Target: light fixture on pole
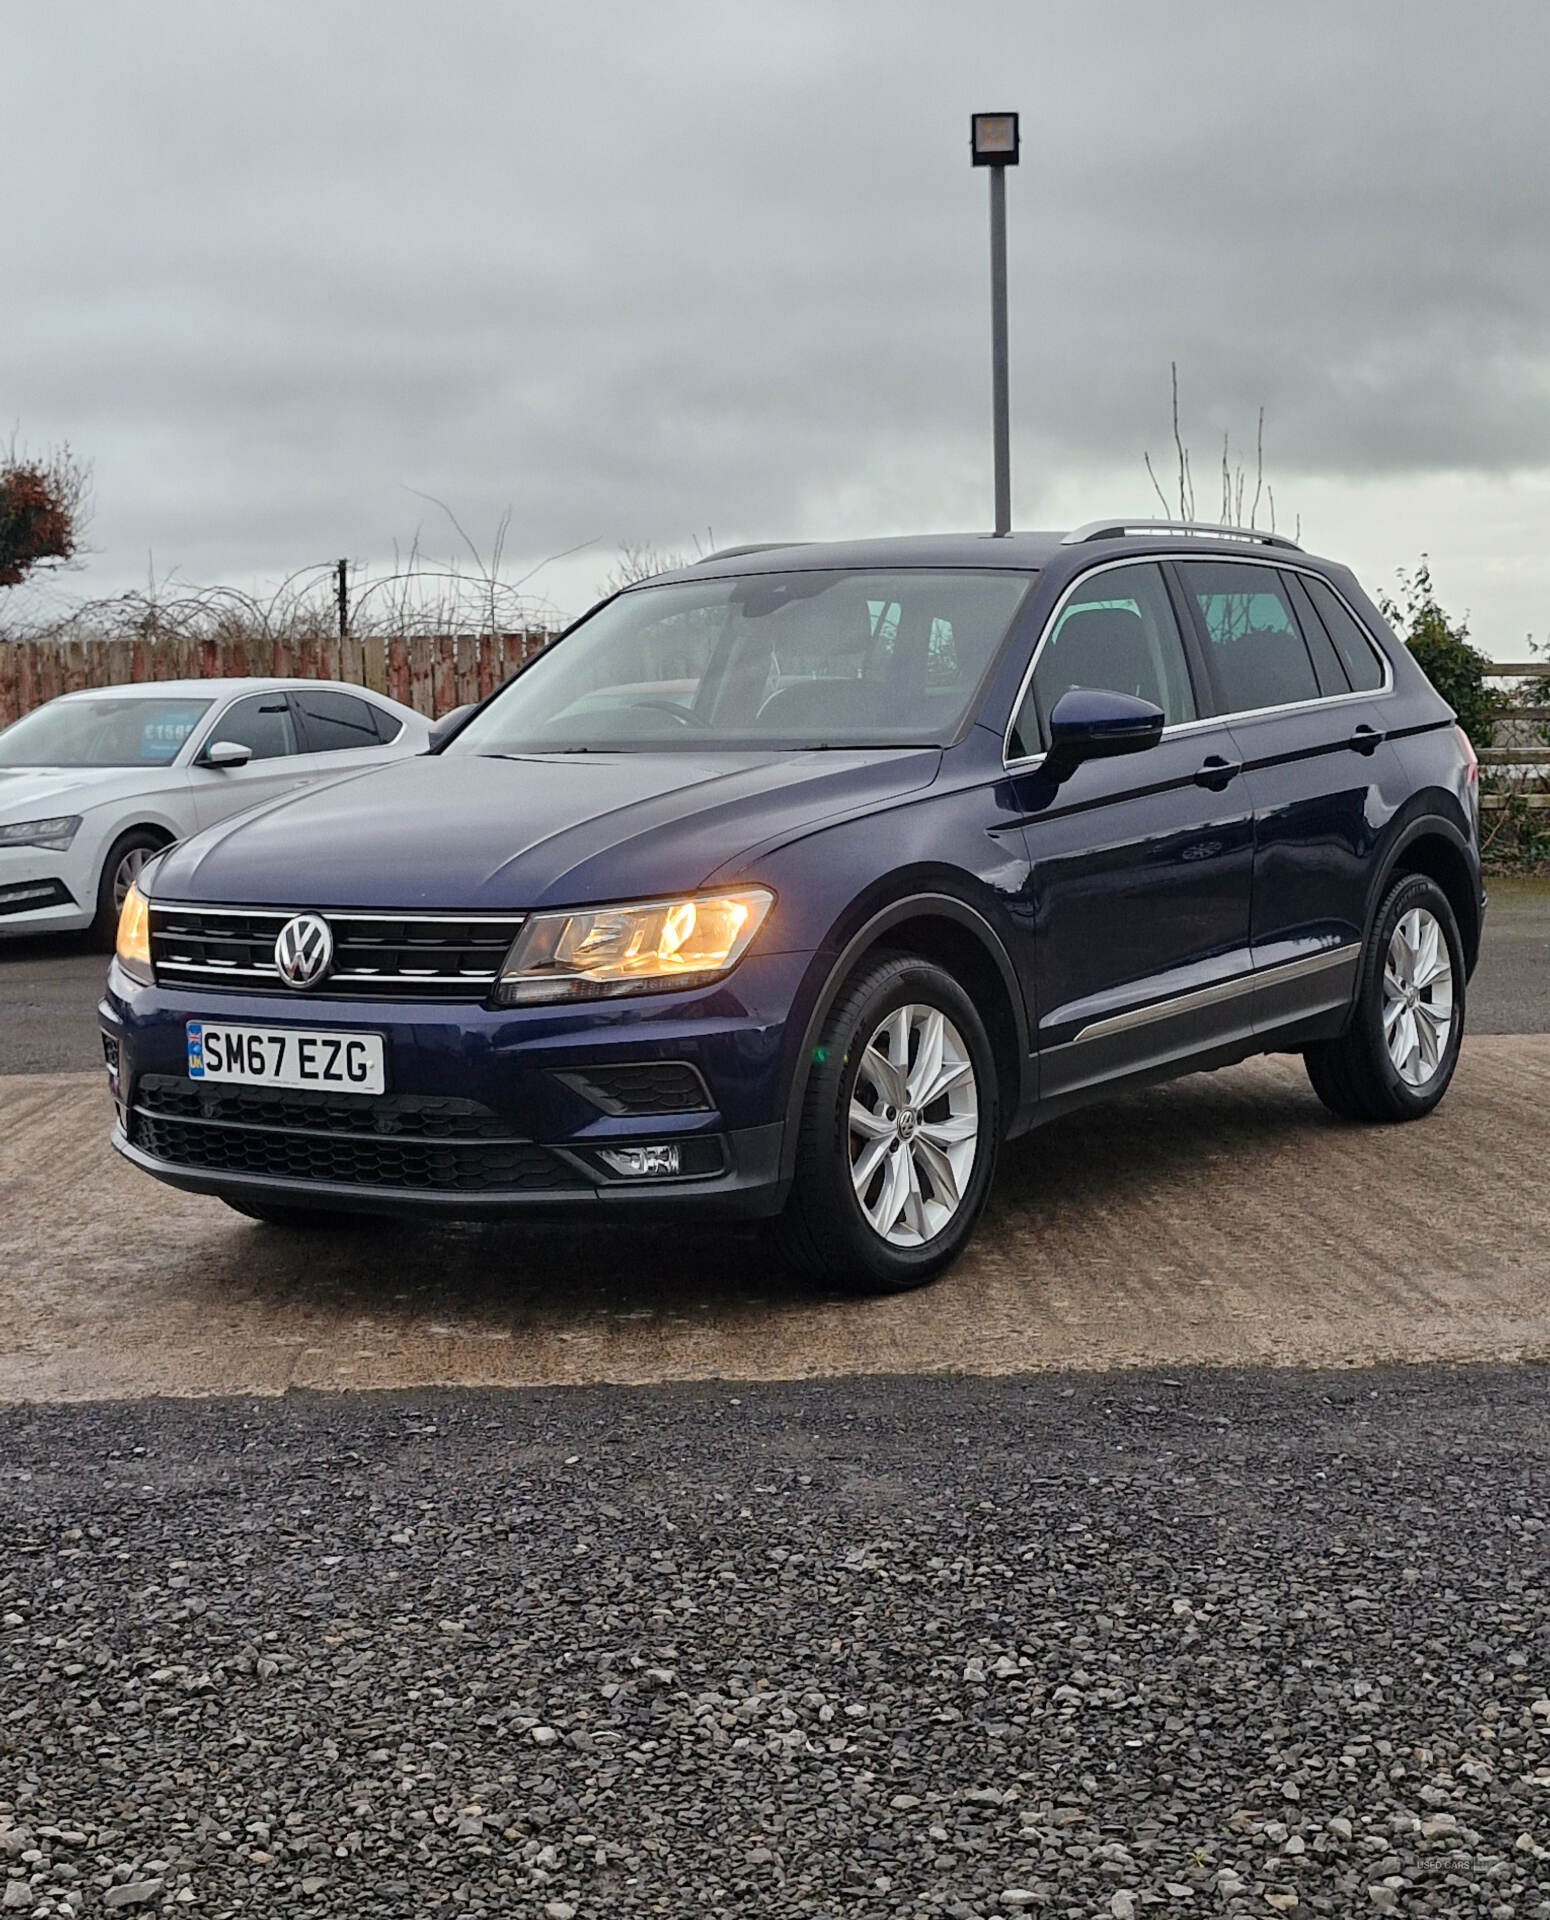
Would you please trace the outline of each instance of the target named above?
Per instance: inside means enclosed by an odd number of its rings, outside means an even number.
[[[1019,116],[1015,113],[983,113],[971,115],[971,164],[990,168],[993,423],[994,439],[995,531],[999,537],[1011,531],[1006,256],[1005,169],[1018,164],[1020,148]]]

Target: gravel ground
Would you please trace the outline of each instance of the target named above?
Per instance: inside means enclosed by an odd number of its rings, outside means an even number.
[[[833,1916],[1314,1912],[1550,1916],[1550,1441],[1544,1370],[1526,1367],[1382,1372],[908,1380],[0,1409],[0,1877],[5,1911],[508,1915]]]

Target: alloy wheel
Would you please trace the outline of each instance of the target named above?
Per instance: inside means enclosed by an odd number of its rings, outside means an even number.
[[[1401,916],[1391,937],[1383,975],[1383,1033],[1389,1056],[1401,1079],[1412,1088],[1423,1087],[1437,1071],[1446,1056],[1454,1019],[1454,984],[1452,962],[1446,937],[1436,917],[1425,907],[1413,908]]]
[[[848,1134],[852,1183],[861,1209],[873,1230],[894,1247],[920,1247],[936,1237],[956,1214],[970,1182],[980,1136],[979,1095],[970,1053],[958,1029],[937,1007],[912,1003],[887,1014],[863,1050],[849,1105]]]
[[[144,847],[133,847],[124,854],[115,869],[113,883],[113,895],[115,910],[121,911],[130,888],[151,856],[152,850]]]

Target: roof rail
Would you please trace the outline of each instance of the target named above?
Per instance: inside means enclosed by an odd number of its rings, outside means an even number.
[[[1077,544],[1127,536],[1131,534],[1165,534],[1187,537],[1232,540],[1298,551],[1303,550],[1298,542],[1282,534],[1250,528],[1171,520],[1110,520],[1091,521],[1063,535],[1061,544]]]
[[[763,542],[725,547],[699,557],[694,564],[703,565],[718,561],[777,549],[793,544],[789,542]]]

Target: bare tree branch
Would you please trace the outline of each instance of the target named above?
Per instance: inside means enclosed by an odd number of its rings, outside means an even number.
[[[1180,519],[1188,523],[1191,517],[1186,496],[1187,458],[1180,429],[1177,361],[1170,361],[1172,395],[1172,426],[1178,461],[1178,472]]]
[[[1172,521],[1173,517],[1172,509],[1160,486],[1148,452],[1144,452],[1143,457],[1148,476],[1167,520]]]

